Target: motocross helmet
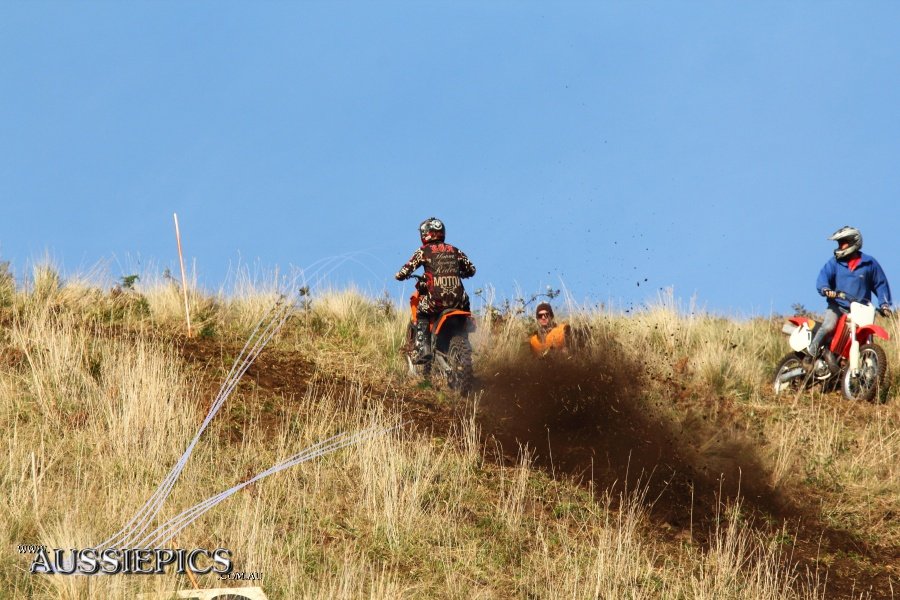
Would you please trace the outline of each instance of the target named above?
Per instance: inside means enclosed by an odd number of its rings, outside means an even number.
[[[434,217],[430,217],[422,222],[419,227],[421,241],[424,244],[431,242],[443,242],[445,238],[445,227],[442,221]]]
[[[844,226],[832,234],[828,239],[838,243],[838,248],[834,250],[834,255],[837,260],[842,260],[852,255],[861,249],[863,244],[863,239],[859,230],[849,226]],[[845,248],[841,249],[840,247],[843,242],[850,244]]]

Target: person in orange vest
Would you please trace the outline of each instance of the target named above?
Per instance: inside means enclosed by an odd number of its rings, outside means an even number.
[[[568,324],[556,324],[552,308],[549,303],[543,302],[537,306],[535,314],[539,327],[537,333],[530,338],[530,346],[535,356],[545,356],[552,353],[569,354],[568,345],[570,328]]]

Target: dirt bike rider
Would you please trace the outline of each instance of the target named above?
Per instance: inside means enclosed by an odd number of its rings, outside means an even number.
[[[444,241],[446,232],[443,222],[434,217],[429,217],[420,224],[419,228],[422,245],[394,277],[400,282],[410,277],[415,269],[420,266],[424,267],[425,286],[416,285],[420,292],[417,299],[416,312],[416,363],[421,364],[430,360],[432,353],[429,326],[430,317],[438,315],[446,309],[455,309],[470,310],[470,301],[460,279],[472,277],[477,269],[462,251]],[[411,305],[416,301],[416,297],[412,296]]]
[[[541,302],[536,308],[535,315],[539,328],[537,333],[530,338],[530,346],[535,356],[545,356],[553,352],[558,352],[562,354],[568,354],[568,341],[570,329],[569,324],[561,324],[557,325],[551,305],[546,302]]]
[[[834,255],[822,268],[817,279],[816,286],[819,293],[827,299],[827,308],[821,325],[813,337],[807,351],[813,359],[818,355],[820,345],[825,338],[834,331],[840,316],[849,312],[850,300],[838,296],[838,292],[844,292],[847,296],[866,302],[870,301],[873,291],[881,301],[879,312],[886,317],[891,315],[891,293],[885,273],[874,257],[861,252],[863,241],[860,230],[845,225],[827,239],[837,242],[838,246],[834,251]],[[825,361],[832,372],[836,372],[838,367],[836,358],[827,347],[823,352]]]

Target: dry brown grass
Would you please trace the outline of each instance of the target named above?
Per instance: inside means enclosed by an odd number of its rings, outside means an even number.
[[[641,488],[616,496],[588,491],[534,466],[526,449],[515,466],[486,461],[471,409],[450,435],[439,437],[409,427],[281,473],[251,486],[201,518],[176,539],[180,548],[225,546],[233,550],[238,570],[264,572],[263,587],[272,598],[511,598],[820,598],[824,582],[790,567],[777,536],[762,534],[744,519],[737,504],[722,510],[706,546],[662,535],[649,515],[650,502]],[[142,281],[137,291],[150,310],[116,312],[116,300],[98,286],[61,282],[50,273],[36,271],[33,291],[17,291],[2,355],[21,357],[0,369],[0,427],[7,431],[5,468],[0,469],[0,488],[7,510],[0,512],[0,598],[134,598],[134,593],[190,586],[179,577],[52,577],[27,574],[28,557],[14,554],[17,543],[83,548],[115,531],[149,495],[181,453],[210,404],[191,369],[167,340],[183,326],[183,300],[170,281]],[[725,319],[685,309],[668,296],[634,315],[586,309],[571,317],[590,329],[588,351],[609,344],[640,357],[648,372],[648,393],[669,393],[660,382],[673,377],[689,384],[707,414],[727,410],[741,426],[756,433],[770,460],[773,487],[806,486],[822,495],[823,513],[832,523],[858,531],[878,545],[899,544],[900,530],[890,515],[900,513],[900,401],[896,385],[885,405],[852,405],[833,397],[772,398],[768,373],[786,346],[771,321]],[[405,415],[383,407],[413,388],[397,355],[408,313],[350,290],[315,292],[273,344],[315,358],[323,382],[338,374],[349,384],[310,386],[303,398],[268,398],[284,407],[284,418],[273,428],[260,392],[241,388],[228,403],[241,407],[241,435],[238,442],[220,422],[206,432],[163,511],[167,517],[241,481],[303,447],[340,431],[401,422]],[[241,341],[275,296],[275,286],[245,280],[238,296],[212,295],[193,289],[191,301],[212,337]],[[474,341],[479,371],[520,358],[530,323],[514,317],[494,324],[482,319]],[[692,397],[686,395],[660,416],[673,419]],[[900,357],[892,342],[886,345],[895,374]],[[218,586],[213,577],[202,577],[203,585]]]

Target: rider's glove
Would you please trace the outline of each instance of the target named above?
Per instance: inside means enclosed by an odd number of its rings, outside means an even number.
[[[884,304],[880,307],[879,311],[882,316],[888,318],[892,316],[893,314],[892,310],[888,304]]]
[[[399,281],[403,281],[408,278],[405,276],[400,272],[399,272],[395,275],[395,279]]]
[[[837,292],[834,291],[828,288],[823,288],[822,290],[822,294],[827,298],[832,299],[836,297],[837,297]]]

